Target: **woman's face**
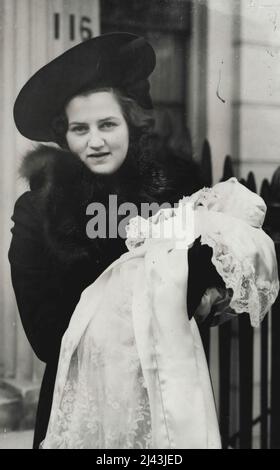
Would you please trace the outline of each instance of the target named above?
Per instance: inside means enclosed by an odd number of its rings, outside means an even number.
[[[112,174],[120,168],[124,161],[127,155],[129,143],[129,131],[120,106],[112,93],[104,91],[94,92],[88,95],[79,95],[70,100],[65,110],[68,121],[68,129],[66,135],[66,139],[70,150],[78,155],[83,162],[87,165],[92,172],[100,174]]]

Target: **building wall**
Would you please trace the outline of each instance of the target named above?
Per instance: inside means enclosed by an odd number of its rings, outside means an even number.
[[[280,3],[267,0],[207,0],[208,17],[207,26],[207,76],[206,85],[207,95],[205,107],[207,117],[206,132],[213,151],[215,182],[221,177],[224,156],[228,154],[233,157],[237,176],[246,177],[249,171],[254,171],[259,188],[263,177],[270,178],[280,162],[279,108],[280,102]]]
[[[251,1],[240,1],[240,15],[242,22],[239,39],[237,37],[234,46],[240,56],[240,85],[239,96],[234,104],[240,120],[239,125],[240,132],[239,145],[239,163],[240,172],[244,173],[250,170],[255,172],[259,181],[264,177],[271,178],[272,173],[280,163],[280,135],[279,130],[280,106],[280,3],[267,0],[259,0]]]

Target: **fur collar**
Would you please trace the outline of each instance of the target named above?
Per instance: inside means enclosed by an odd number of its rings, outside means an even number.
[[[136,158],[135,153],[130,151],[124,163],[118,172],[113,175],[103,176],[93,174],[81,160],[73,153],[53,147],[43,145],[25,155],[20,171],[21,176],[27,179],[31,190],[38,193],[42,209],[42,219],[47,245],[51,253],[62,262],[67,264],[87,258],[91,255],[92,251],[99,252],[100,256],[107,251],[109,246],[117,245],[108,239],[98,239],[90,240],[86,234],[86,225],[91,217],[86,215],[86,208],[92,202],[101,202],[106,206],[108,202],[108,195],[113,194],[118,195],[118,205],[125,201],[133,202],[138,206],[142,202],[174,203],[185,194],[189,194],[198,189],[199,184],[197,170],[193,162],[186,162],[180,159],[165,159],[165,161],[156,160],[149,149],[142,150],[140,157]],[[124,241],[121,248],[124,250]]]

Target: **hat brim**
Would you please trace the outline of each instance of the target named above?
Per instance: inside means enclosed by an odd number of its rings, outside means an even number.
[[[24,136],[32,140],[46,142],[54,141],[55,137],[52,128],[52,123],[55,116],[62,111],[66,103],[70,98],[89,85],[94,88],[107,86],[116,87],[125,90],[131,84],[147,79],[154,69],[156,60],[153,48],[145,39],[130,33],[111,33],[96,37],[75,46],[50,62],[33,75],[21,90],[15,102],[14,109],[14,119],[19,132]],[[139,94],[137,102],[145,108],[152,108],[149,93]]]

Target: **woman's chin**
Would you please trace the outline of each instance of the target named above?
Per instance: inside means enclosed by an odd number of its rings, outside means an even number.
[[[103,174],[105,175],[114,173],[117,170],[108,162],[101,163],[101,162],[85,161],[86,165],[93,173],[102,175]]]

